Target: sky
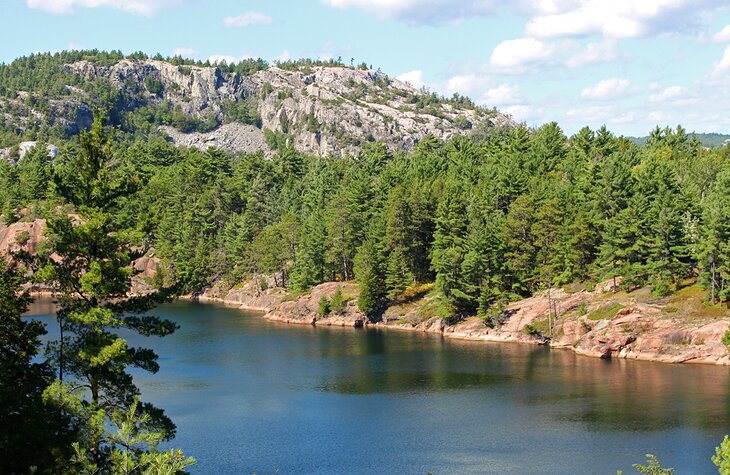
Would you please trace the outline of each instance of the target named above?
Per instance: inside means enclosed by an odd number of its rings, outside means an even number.
[[[341,58],[346,63],[366,63],[415,86],[449,96],[457,92],[470,97],[478,104],[499,109],[531,127],[555,120],[570,135],[586,125],[594,129],[604,124],[617,134],[643,136],[656,127],[683,125],[689,131],[730,133],[730,55],[730,0],[436,0],[0,0],[0,63],[35,52],[91,48],[183,56],[192,58],[230,61],[248,57],[260,57],[270,61],[303,58]]]

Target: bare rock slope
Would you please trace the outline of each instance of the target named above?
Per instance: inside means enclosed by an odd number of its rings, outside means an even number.
[[[294,71],[271,67],[248,76],[224,72],[217,67],[178,66],[162,61],[125,59],[111,66],[102,66],[86,61],[64,65],[64,72],[78,75],[86,81],[103,80],[119,88],[145,92],[145,100],[154,103],[167,101],[190,115],[200,118],[215,118],[219,123],[225,121],[225,107],[243,101],[255,108],[260,118],[260,127],[217,130],[202,134],[185,134],[165,128],[174,143],[203,148],[214,146],[234,151],[247,152],[265,148],[262,129],[288,133],[293,145],[300,151],[320,155],[342,155],[357,152],[366,142],[380,140],[393,149],[409,149],[429,134],[444,140],[479,129],[513,125],[511,118],[495,111],[473,106],[466,102],[440,100],[378,71],[326,66],[309,67]],[[149,92],[151,82],[158,85]],[[83,103],[83,90],[80,94]]]

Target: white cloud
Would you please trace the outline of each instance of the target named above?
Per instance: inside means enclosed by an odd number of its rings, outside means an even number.
[[[630,82],[629,80],[621,78],[610,78],[599,81],[596,85],[582,89],[581,95],[584,99],[603,100],[613,99],[624,96],[629,92]]]
[[[628,111],[617,116],[613,116],[609,121],[615,124],[622,124],[633,123],[636,119],[636,113],[632,111]]]
[[[187,47],[178,47],[173,50],[172,53],[173,56],[179,56],[185,58],[196,58],[199,53],[195,49]]]
[[[615,106],[609,105],[603,105],[601,106],[593,106],[581,108],[576,108],[568,110],[565,114],[567,118],[576,119],[584,122],[593,123],[604,122],[611,117],[615,110]]]
[[[424,86],[423,77],[423,72],[420,70],[413,70],[415,71],[405,72],[395,78],[403,83],[407,83],[416,88],[420,88]]]
[[[237,27],[237,28],[253,26],[268,26],[272,25],[273,21],[272,17],[258,12],[247,12],[236,16],[224,18],[223,22],[226,27]]]
[[[575,53],[567,59],[565,63],[567,67],[574,68],[581,67],[587,65],[613,61],[618,58],[617,41],[609,39],[601,42],[593,42],[588,44],[582,49]]]
[[[524,71],[527,67],[545,62],[551,59],[555,51],[554,46],[533,38],[521,38],[517,39],[504,41],[497,45],[491,54],[490,63],[495,68],[507,72],[519,72]]]
[[[374,14],[381,18],[402,20],[414,24],[439,24],[463,20],[488,15],[492,13],[498,4],[498,0],[429,0],[425,1],[419,0],[321,0],[323,4],[335,8],[342,9],[357,8]]]
[[[686,89],[682,87],[678,86],[671,86],[649,96],[649,100],[652,102],[664,102],[669,100],[676,99],[686,93]]]
[[[488,86],[488,78],[474,74],[467,74],[463,75],[457,75],[449,78],[444,88],[447,95],[450,95],[454,93],[459,93],[465,95],[474,95],[483,91]]]
[[[26,0],[26,3],[29,8],[42,10],[54,14],[74,14],[80,8],[89,8],[108,7],[146,16],[153,16],[159,8],[180,2],[177,0]]]
[[[730,69],[730,46],[726,46],[724,50],[723,55],[719,62],[715,63],[714,67],[710,74],[710,78],[718,78],[725,75]]]
[[[529,121],[540,120],[542,117],[543,109],[539,107],[535,107],[530,105],[521,104],[502,108],[502,112],[511,116],[517,121]]]
[[[651,111],[647,116],[648,121],[654,124],[663,123],[667,123],[673,120],[672,116],[662,111]]]
[[[291,55],[289,51],[288,50],[284,50],[280,55],[274,58],[275,61],[281,62],[285,62],[290,60],[291,59]]]
[[[489,89],[483,96],[483,100],[479,101],[487,105],[493,106],[500,105],[507,105],[516,104],[522,101],[520,94],[520,90],[519,86],[512,84],[502,84],[494,88]]]
[[[538,14],[529,21],[526,27],[526,35],[541,38],[599,35],[610,38],[633,38],[661,32],[675,32],[696,26],[695,18],[700,11],[723,5],[721,0],[584,0],[571,2],[540,2],[555,8],[535,8]]]
[[[713,35],[709,37],[709,40],[716,43],[730,43],[730,25],[726,25],[723,29]],[[707,35],[703,35],[700,39],[704,41],[708,40],[707,39]]]

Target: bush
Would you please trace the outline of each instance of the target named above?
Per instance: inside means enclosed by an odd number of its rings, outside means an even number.
[[[144,81],[145,86],[147,90],[151,93],[160,96],[164,89],[163,83],[159,79],[151,77],[147,77]]]
[[[730,474],[730,440],[726,434],[724,438],[719,447],[716,448],[716,455],[712,457],[712,462],[718,467],[720,475],[726,475]]]
[[[651,454],[646,454],[647,460],[647,464],[646,466],[639,464],[634,464],[633,467],[637,469],[641,473],[645,475],[673,475],[675,471],[671,468],[666,468],[662,467],[657,457]]]
[[[346,300],[344,297],[340,288],[338,288],[335,292],[333,296],[330,305],[330,310],[337,313],[341,313],[344,309],[345,304]]]
[[[729,348],[730,348],[730,330],[729,330],[727,331],[726,331],[722,339],[722,343]]]
[[[318,306],[317,312],[316,312],[318,316],[323,317],[330,313],[331,309],[331,305],[330,301],[326,296],[322,296],[319,301]]]

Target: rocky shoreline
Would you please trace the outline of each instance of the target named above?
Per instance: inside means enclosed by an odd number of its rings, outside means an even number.
[[[726,313],[696,321],[682,321],[668,313],[668,305],[643,303],[635,297],[612,293],[607,283],[592,291],[581,290],[571,293],[561,289],[553,289],[550,296],[542,294],[512,303],[503,312],[504,320],[500,325],[488,326],[482,318],[471,317],[450,325],[442,317],[426,315],[422,311],[432,297],[427,296],[387,308],[380,321],[372,321],[358,309],[356,303],[357,283],[328,282],[314,287],[310,293],[295,298],[279,287],[262,291],[253,288],[252,283],[223,294],[208,292],[188,299],[206,302],[216,302],[246,310],[264,312],[263,318],[289,324],[381,328],[434,333],[450,339],[493,342],[514,342],[570,350],[578,354],[592,357],[632,359],[668,363],[697,363],[730,366],[730,352],[721,340],[730,326],[730,317]],[[323,296],[331,298],[338,288],[346,298],[344,310],[323,316],[317,314],[318,302]],[[551,335],[537,329],[544,325],[550,307],[558,314]],[[606,318],[596,318],[602,313],[606,313]]]

